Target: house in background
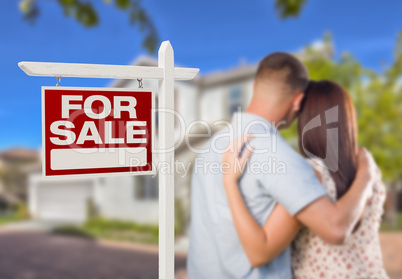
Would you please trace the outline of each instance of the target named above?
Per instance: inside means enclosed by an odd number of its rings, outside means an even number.
[[[27,195],[27,189],[26,178],[27,174],[26,169],[31,167],[37,165],[40,160],[40,155],[38,151],[24,148],[13,148],[0,152],[0,213],[15,207],[26,199]]]
[[[28,204],[30,213],[33,218],[52,221],[83,222],[89,218],[88,214],[90,207],[94,207],[95,211],[101,216],[112,219],[127,220],[143,223],[158,224],[158,190],[157,177],[147,176],[118,176],[99,178],[95,177],[81,178],[72,178],[52,180],[42,180],[40,167],[32,170],[28,178]],[[190,206],[190,189],[192,165],[197,155],[193,150],[200,149],[210,137],[195,137],[191,134],[211,134],[224,127],[214,122],[225,120],[230,121],[232,115],[240,107],[245,107],[251,98],[253,81],[257,66],[244,64],[232,69],[199,76],[193,81],[175,81],[175,110],[182,117],[176,119],[175,130],[176,145],[175,159],[183,164],[186,168],[177,167],[175,178],[175,193],[177,212],[182,212],[181,216],[176,216],[176,220],[183,223],[185,228],[189,216]],[[110,87],[129,88],[138,88],[138,80],[116,80]],[[132,64],[140,66],[157,66],[157,61],[147,57],[141,57]],[[156,105],[158,101],[158,82],[154,80],[143,80],[143,88],[156,88]],[[205,121],[211,128],[210,132],[198,122],[200,120]]]

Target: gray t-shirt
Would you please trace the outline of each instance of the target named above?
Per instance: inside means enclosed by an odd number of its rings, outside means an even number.
[[[223,185],[222,174],[217,166],[221,163],[221,158],[223,151],[233,139],[242,134],[249,133],[254,134],[255,138],[251,141],[254,151],[246,170],[239,182],[239,186],[249,210],[259,224],[263,225],[277,202],[283,205],[293,216],[304,207],[326,193],[309,164],[285,142],[273,125],[266,120],[256,115],[245,113],[239,113],[234,116],[231,127],[227,127],[215,135],[205,147],[206,152],[198,156],[195,162],[192,180],[190,243],[188,259],[188,273],[189,279],[260,278],[269,279],[277,278],[283,279],[292,278],[290,252],[289,247],[268,264],[258,268],[252,268],[242,247],[233,223],[232,217]]]

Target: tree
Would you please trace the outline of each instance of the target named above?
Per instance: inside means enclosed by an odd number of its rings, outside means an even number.
[[[281,18],[297,17],[300,13],[303,7],[306,3],[306,0],[275,0],[275,6]]]
[[[113,1],[114,6],[119,9],[125,11],[129,14],[129,20],[131,24],[138,24],[140,33],[145,33],[145,37],[142,43],[142,46],[151,53],[154,53],[159,43],[159,39],[157,31],[152,20],[146,11],[141,5],[140,0],[103,0],[107,4],[111,4]],[[98,12],[97,11],[89,0],[56,0],[63,10],[65,15],[74,17],[79,23],[86,27],[95,27],[99,22]],[[285,19],[291,17],[297,17],[305,4],[307,0],[275,0],[275,6],[281,18]],[[20,0],[20,9],[23,14],[25,19],[32,23],[36,20],[40,13],[40,7],[36,0]]]
[[[358,137],[359,145],[367,148],[373,155],[382,173],[383,179],[386,183],[390,192],[390,197],[393,201],[393,208],[389,208],[386,215],[388,221],[395,224],[396,219],[395,210],[398,206],[397,195],[397,186],[402,180],[402,150],[401,146],[402,138],[402,87],[401,83],[402,73],[402,32],[396,44],[394,61],[389,67],[378,73],[365,68],[348,53],[343,53],[338,61],[334,59],[332,53],[333,46],[330,36],[326,35],[320,48],[309,46],[298,55],[310,72],[310,79],[315,80],[328,79],[336,82],[343,86],[351,96],[355,105],[359,132]],[[297,149],[298,140],[297,123],[293,123],[291,128],[280,133]]]
[[[360,143],[370,149],[377,162],[380,166],[385,179],[394,184],[402,180],[402,150],[401,146],[402,138],[402,134],[401,130],[402,126],[402,90],[400,82],[402,75],[402,32],[399,36],[395,53],[395,60],[387,70],[383,73],[377,74],[373,72],[369,72],[364,84],[359,90],[359,106],[358,110],[359,116]]]

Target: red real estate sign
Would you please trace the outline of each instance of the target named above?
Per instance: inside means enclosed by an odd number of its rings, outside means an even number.
[[[54,87],[42,87],[42,107],[43,175],[47,177],[91,174],[104,175],[121,173],[140,174],[154,173],[153,159],[154,127],[154,90],[144,89],[88,88]]]

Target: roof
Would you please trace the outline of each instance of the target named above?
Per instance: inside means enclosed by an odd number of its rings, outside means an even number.
[[[229,69],[222,71],[218,71],[210,73],[205,75],[201,75],[198,80],[199,86],[206,87],[233,82],[238,82],[245,79],[254,78],[259,64],[242,64],[242,65]]]
[[[26,161],[36,161],[40,159],[40,155],[38,151],[36,150],[29,149],[23,148],[11,148],[13,149],[8,149],[0,152],[0,159],[5,162]]]

